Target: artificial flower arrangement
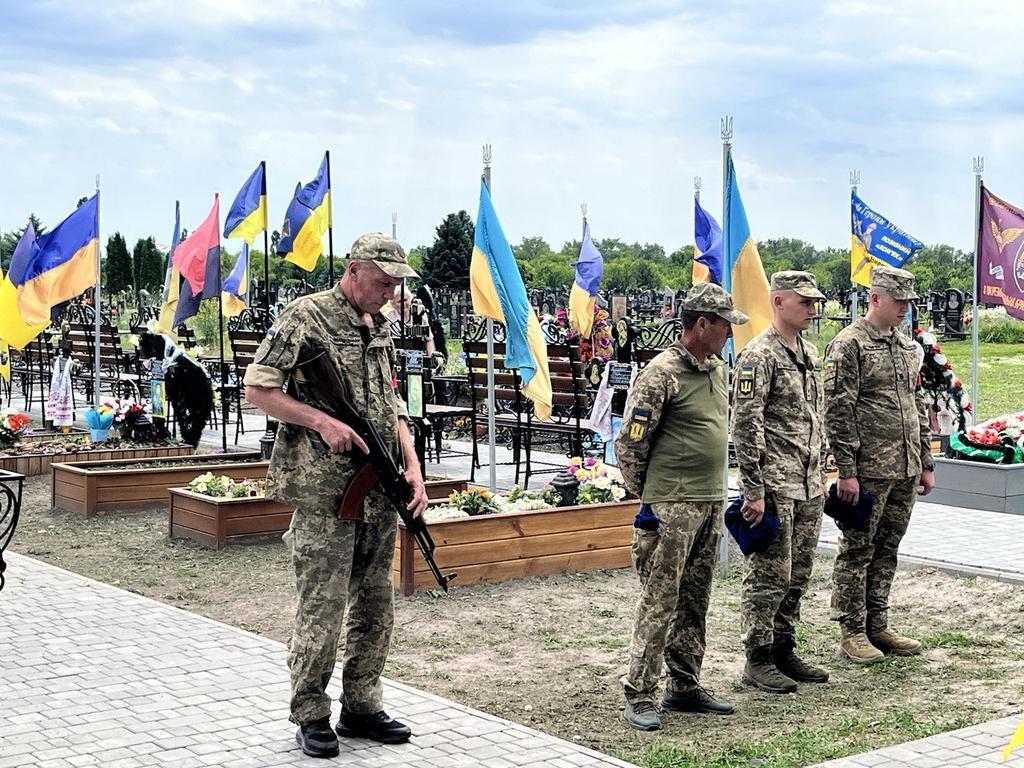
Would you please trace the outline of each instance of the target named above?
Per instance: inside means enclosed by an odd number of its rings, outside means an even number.
[[[144,407],[132,398],[116,398],[105,401],[96,409],[100,414],[113,413],[113,424],[118,426],[123,425],[131,426],[138,417],[144,413]]]
[[[950,453],[953,457],[1000,464],[1017,464],[1024,463],[1024,411],[1001,416],[981,423],[962,431],[955,432],[950,439]]]
[[[259,479],[247,479],[237,480],[225,475],[215,475],[211,472],[206,472],[193,479],[187,486],[188,490],[199,494],[217,498],[257,498],[264,497],[266,492],[266,481]]]
[[[550,323],[554,328],[565,329],[567,343],[578,345],[580,352],[580,358],[585,364],[595,359],[607,362],[612,357],[612,331],[608,312],[595,304],[593,324],[590,337],[582,337],[570,328],[568,314],[565,309],[557,309]]]
[[[930,415],[934,417],[933,431],[942,434],[950,434],[955,431],[964,431],[972,422],[972,406],[960,379],[955,375],[952,364],[944,354],[934,334],[917,328],[914,332],[914,340],[923,348],[923,359],[920,372],[921,384],[926,396],[930,401]]]
[[[602,460],[591,457],[584,458],[578,457],[572,457],[566,471],[573,474],[580,483],[577,498],[578,504],[587,504],[613,502],[620,501],[626,497],[627,493],[620,471],[615,467],[605,464]]]
[[[0,448],[5,448],[10,447],[19,442],[29,426],[30,422],[30,418],[26,415],[14,409],[8,408],[0,412]]]

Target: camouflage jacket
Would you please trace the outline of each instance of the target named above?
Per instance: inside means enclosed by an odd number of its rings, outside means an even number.
[[[638,374],[628,399],[621,429],[615,441],[616,457],[627,489],[647,503],[662,502],[721,500],[724,496],[724,474],[728,442],[726,424],[727,392],[720,358],[712,357],[703,365],[678,341],[657,356]]]
[[[394,350],[387,324],[382,315],[373,316],[373,328],[367,327],[360,313],[337,287],[299,298],[289,304],[274,323],[246,371],[245,384],[266,387],[289,387],[289,394],[320,410],[328,411],[317,392],[317,382],[306,382],[294,374],[297,363],[308,356],[311,343],[325,348],[338,373],[348,382],[356,411],[368,414],[386,442],[397,453],[398,417],[406,417],[406,410],[394,387]],[[286,503],[333,511],[337,510],[343,493],[356,468],[349,454],[331,454],[316,432],[301,426],[280,423],[267,476],[267,495]],[[384,508],[382,504],[367,505],[367,514],[372,507]]]
[[[917,477],[923,469],[932,469],[931,435],[924,398],[918,382],[919,360],[914,342],[898,331],[888,335],[881,333],[862,317],[838,333],[827,348],[824,368],[827,428],[829,440],[841,477],[863,477],[879,479],[899,479]]]
[[[819,381],[819,367],[816,348],[799,336],[801,356],[792,351],[774,326],[770,326],[745,346],[737,361],[733,384],[732,438],[739,467],[739,485],[747,499],[759,500],[769,492],[798,500],[812,499],[823,494],[824,412],[823,390]]]

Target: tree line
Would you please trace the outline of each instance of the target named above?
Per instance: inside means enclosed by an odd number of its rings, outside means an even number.
[[[659,243],[626,242],[616,237],[594,241],[604,257],[603,291],[612,292],[652,288],[689,288],[695,248],[689,244],[669,253]],[[475,237],[473,220],[465,210],[446,215],[436,229],[433,243],[409,249],[409,262],[429,286],[469,289],[469,264]],[[820,248],[797,238],[774,238],[757,243],[766,274],[787,269],[812,271],[825,292],[837,292],[850,287],[850,258],[848,249]],[[104,290],[109,293],[142,288],[152,293],[163,289],[167,252],[159,248],[153,236],[138,239],[130,253],[124,237],[117,231],[107,239],[106,256],[102,265]],[[557,290],[569,286],[574,278],[574,266],[581,244],[578,240],[565,241],[557,251],[541,236],[524,236],[519,243],[511,246],[527,287]],[[917,277],[918,290],[941,290],[950,287],[971,291],[973,254],[942,244],[927,246],[904,265]],[[280,234],[274,230],[270,236],[269,279],[283,288],[305,281],[314,285],[327,285],[328,258],[321,258],[312,273],[284,261],[275,253]],[[6,273],[15,247],[25,229],[0,234],[0,264]],[[250,253],[250,277],[262,280],[264,252],[254,248]],[[220,268],[226,277],[238,255],[225,251]],[[29,220],[39,236],[47,230],[33,213]],[[344,265],[344,253],[336,254],[335,279],[339,277]]]

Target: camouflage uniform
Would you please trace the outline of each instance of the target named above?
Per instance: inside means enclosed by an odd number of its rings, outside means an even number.
[[[926,405],[918,382],[919,360],[914,342],[895,329],[891,335],[878,331],[862,317],[837,334],[826,350],[825,389],[828,437],[841,478],[857,477],[863,491],[875,494],[876,500],[867,531],[842,531],[834,571],[831,616],[849,632],[875,634],[887,627],[888,597],[897,562],[898,547],[908,525],[921,472],[934,467]],[[914,298],[912,273],[887,267],[872,269],[872,284],[885,288],[894,298]]]
[[[668,691],[688,691],[697,688],[705,649],[706,615],[722,523],[727,436],[726,423],[727,393],[720,359],[712,358],[701,365],[679,340],[652,360],[638,375],[627,403],[622,428],[615,442],[616,455],[627,488],[650,505],[659,522],[656,532],[635,528],[632,545],[633,561],[642,582],[634,619],[629,671],[622,679],[626,699],[631,703],[654,701],[664,661],[668,668]],[[734,310],[727,294],[715,284],[703,284],[692,290],[683,307],[690,310],[714,312],[735,323],[746,322],[746,316]]]
[[[741,611],[745,646],[794,645],[800,601],[810,579],[820,528],[823,500],[824,399],[818,377],[820,368],[815,347],[798,335],[799,355],[790,348],[774,324],[750,341],[739,356],[734,380],[732,434],[739,467],[739,485],[747,500],[765,499],[765,512],[775,512],[781,523],[779,535],[766,551],[747,556],[743,582]],[[773,275],[772,290],[789,289],[776,277],[801,273],[786,272]]]
[[[267,495],[296,507],[285,541],[290,544],[298,596],[294,626],[289,645],[288,663],[291,673],[291,721],[302,725],[330,716],[330,700],[326,693],[336,660],[338,643],[345,629],[342,702],[347,711],[368,715],[383,710],[381,676],[393,628],[392,563],[397,526],[396,514],[379,492],[370,492],[361,522],[336,518],[342,495],[356,468],[349,454],[330,454],[318,434],[307,428],[282,422],[279,426],[267,478]],[[246,373],[245,385],[282,388],[289,381],[289,392],[299,400],[322,410],[328,410],[295,370],[297,362],[307,357],[310,343],[322,345],[336,369],[348,381],[356,410],[368,414],[386,442],[398,454],[398,419],[408,417],[394,386],[394,351],[386,322],[380,314],[372,316],[372,329],[338,286],[330,290],[299,298],[287,306],[268,333]]]

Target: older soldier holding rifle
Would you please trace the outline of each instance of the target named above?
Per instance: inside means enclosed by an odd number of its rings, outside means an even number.
[[[866,529],[843,525],[834,572],[831,615],[841,626],[840,655],[857,664],[872,664],[883,660],[884,654],[913,655],[921,652],[922,644],[893,630],[888,623],[889,595],[895,572],[899,545],[906,531],[916,496],[928,494],[934,486],[931,433],[922,391],[918,383],[919,357],[913,341],[897,330],[915,297],[913,273],[887,266],[876,266],[871,270],[868,313],[838,333],[827,349],[824,367],[828,437],[839,471],[837,494],[841,500],[856,505],[865,493],[875,497]]]
[[[765,514],[778,516],[780,532],[765,551],[751,553],[746,559],[741,608],[747,659],[742,682],[770,693],[796,692],[799,682],[825,683],[830,674],[802,660],[795,652],[800,603],[809,582],[820,529],[823,504],[824,403],[816,348],[800,336],[816,315],[817,301],[824,298],[810,272],[786,271],[773,274],[770,282],[773,324],[751,340],[739,356],[734,380],[733,441],[739,466],[739,484],[744,496],[742,515],[751,526],[760,525]]]
[[[655,700],[663,663],[668,667],[668,686],[660,705],[664,710],[728,715],[734,707],[700,687],[700,674],[705,648],[706,618],[717,549],[722,529],[725,469],[727,458],[727,392],[720,353],[735,324],[747,323],[748,317],[734,308],[730,294],[714,283],[702,283],[692,288],[683,303],[682,338],[652,360],[637,376],[614,447],[626,487],[643,501],[633,535],[633,560],[641,581],[632,634],[629,671],[623,678],[626,703],[622,719],[634,729],[649,731],[661,728],[661,716]]]
[[[300,727],[295,737],[306,755],[326,758],[339,753],[338,735],[394,743],[408,740],[412,731],[383,712],[381,676],[393,628],[392,561],[397,528],[396,510],[383,487],[376,485],[350,515],[341,500],[360,466],[358,454],[371,452],[358,430],[330,414],[332,394],[319,391],[331,382],[310,380],[303,359],[317,351],[336,371],[355,412],[366,415],[385,446],[404,460],[409,514],[418,516],[426,508],[426,495],[403,404],[394,389],[394,351],[386,322],[379,311],[404,277],[415,277],[398,242],[382,234],[373,232],[355,240],[343,278],[335,288],[299,298],[287,306],[268,333],[245,375],[246,399],[280,422],[268,475],[268,496],[296,506],[286,540],[290,544],[298,594],[296,617],[287,655],[291,676],[291,720]],[[335,666],[338,643],[345,630],[341,713],[336,729],[330,727],[331,702],[325,691]]]

